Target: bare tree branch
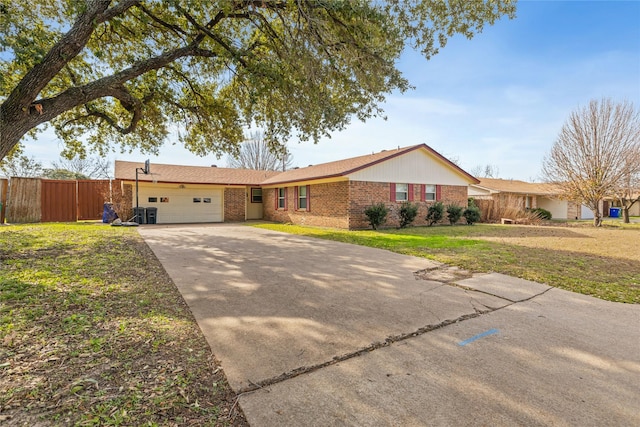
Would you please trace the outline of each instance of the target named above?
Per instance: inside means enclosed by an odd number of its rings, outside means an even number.
[[[278,152],[265,141],[261,132],[251,133],[250,138],[241,144],[239,154],[234,157],[230,156],[227,162],[228,166],[234,168],[238,168],[260,170],[285,170],[291,167],[294,159],[285,146],[280,147]]]

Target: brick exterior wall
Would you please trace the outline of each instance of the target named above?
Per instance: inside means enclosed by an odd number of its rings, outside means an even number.
[[[581,219],[581,204],[569,201],[568,203],[567,201],[567,218],[570,219]]]
[[[387,207],[390,211],[386,222],[382,227],[399,227],[398,213],[401,206],[402,202],[394,202],[390,201],[390,194],[391,188],[389,183],[370,182],[358,181],[350,181],[349,228],[354,229],[369,228],[370,225],[364,212],[367,207],[373,204],[384,202]],[[467,186],[452,186],[442,185],[440,188],[440,197],[437,201],[442,202],[445,206],[449,204],[456,204],[465,207],[467,206]],[[412,225],[427,225],[426,217],[428,209],[435,201],[421,201],[421,185],[413,184],[413,203],[418,205],[418,213],[415,220]]]
[[[245,188],[225,188],[224,193],[224,222],[245,221],[245,214],[246,192]]]
[[[382,202],[391,210],[384,227],[397,227],[399,223],[397,214],[402,202],[390,202],[390,183],[355,181],[342,181],[340,182],[311,185],[309,191],[309,211],[296,211],[295,186],[287,186],[287,210],[276,209],[276,195],[277,189],[263,189],[263,203],[264,219],[276,222],[341,228],[360,229],[370,227],[364,211],[368,206]],[[446,205],[453,203],[466,207],[467,203],[467,186],[448,186],[442,185],[440,192],[440,201]],[[420,207],[414,225],[426,225],[427,208],[435,202],[420,201],[421,185],[414,185],[414,203]]]
[[[285,187],[287,191],[287,210],[276,209],[276,195],[277,189],[263,189],[263,219],[283,223],[342,228],[348,228],[348,184],[345,180],[340,182],[310,185],[308,197],[309,210],[296,210],[297,202],[295,198],[295,186]]]

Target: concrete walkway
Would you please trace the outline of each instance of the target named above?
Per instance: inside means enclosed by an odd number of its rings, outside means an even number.
[[[143,226],[138,230],[164,266],[187,301],[235,392],[241,393],[240,404],[252,426],[425,425],[640,425],[640,306],[612,303],[497,274],[473,275],[431,261],[370,248],[291,235],[239,225],[157,226]]]

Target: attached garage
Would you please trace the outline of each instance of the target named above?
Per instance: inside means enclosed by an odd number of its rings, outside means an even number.
[[[139,206],[144,207],[157,207],[157,223],[207,223],[224,221],[223,204],[223,188],[215,188],[193,185],[174,185],[170,186],[158,184],[139,186]]]
[[[537,207],[545,209],[549,211],[552,215],[552,219],[567,219],[568,213],[567,201],[538,196],[537,201]]]
[[[262,207],[261,182],[281,172],[242,169],[195,166],[186,166],[159,164],[151,164],[148,175],[144,173],[144,164],[124,161],[115,161],[115,176],[121,179],[123,184],[131,185],[133,192],[131,205],[135,207],[135,186],[136,174],[138,181],[138,205],[142,208],[156,208],[156,224],[200,223],[209,223],[239,221],[262,218]]]

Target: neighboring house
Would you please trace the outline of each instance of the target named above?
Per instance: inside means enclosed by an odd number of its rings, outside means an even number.
[[[391,209],[387,225],[398,225],[396,213],[403,201],[410,201],[420,205],[415,225],[424,224],[428,206],[438,201],[466,206],[468,185],[479,183],[476,179],[426,145],[420,145],[384,151],[368,155],[281,172],[152,164],[150,175],[139,174],[139,206],[144,207],[158,207],[157,223],[224,222],[263,219],[277,222],[345,228],[364,228],[369,225],[363,210],[372,204],[384,203]],[[141,163],[116,161],[115,177],[135,185],[135,169],[144,167]]]
[[[559,197],[559,192],[552,184],[540,183],[532,183],[516,180],[484,178],[480,178],[479,183],[470,185],[468,195],[474,198],[482,199],[505,200],[508,198],[515,198],[520,204],[522,208],[529,209],[542,208],[548,210],[554,219],[586,219],[593,218],[593,213],[587,208],[575,202],[564,200]]]
[[[632,216],[640,216],[640,201],[638,201],[633,204],[629,210],[629,215]],[[613,199],[611,203],[611,207],[615,207],[620,208],[622,207],[622,204],[620,200]],[[637,193],[632,195],[632,197],[631,201],[640,199],[640,193]]]

